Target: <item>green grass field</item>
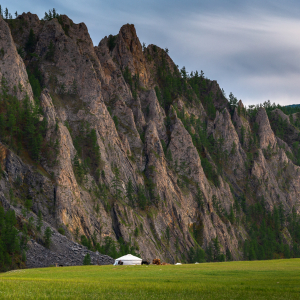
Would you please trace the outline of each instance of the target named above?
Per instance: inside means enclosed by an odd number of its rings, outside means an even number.
[[[0,274],[0,299],[128,299],[286,299],[300,299],[300,259],[291,259],[289,260],[257,261],[194,264],[175,266],[171,265],[165,266],[92,266],[52,268],[21,270]]]

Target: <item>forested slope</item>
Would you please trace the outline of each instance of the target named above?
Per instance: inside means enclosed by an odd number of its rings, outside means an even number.
[[[19,231],[32,225],[31,238],[43,247],[49,247],[52,252],[58,251],[54,242],[47,244],[46,232],[38,231],[38,220],[44,220],[43,230],[48,227],[58,231],[70,240],[77,241],[90,249],[113,257],[130,252],[148,259],[159,257],[169,262],[184,261],[209,261],[300,257],[299,203],[300,185],[299,112],[267,103],[246,108],[232,93],[227,97],[216,81],[208,80],[202,71],[188,74],[184,68],[178,69],[167,51],[155,45],[141,45],[133,25],[125,24],[117,35],[109,35],[101,40],[98,46],[94,46],[84,23],[76,24],[65,15],[59,15],[52,9],[42,21],[35,14],[25,13],[14,18],[0,19],[0,62],[1,92],[0,121],[1,161],[0,200],[6,211],[15,210],[20,219]],[[32,255],[35,251],[35,242],[25,247],[7,248],[5,233],[0,232],[5,245],[1,251],[13,257]],[[17,264],[5,259],[13,268]],[[34,217],[29,221],[26,211]]]

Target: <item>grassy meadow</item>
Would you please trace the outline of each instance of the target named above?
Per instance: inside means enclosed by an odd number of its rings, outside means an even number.
[[[0,274],[0,299],[123,299],[250,299],[300,299],[300,259],[290,259],[288,260],[252,261],[196,264],[157,266],[153,265],[147,266],[88,266],[33,269],[13,271]]]

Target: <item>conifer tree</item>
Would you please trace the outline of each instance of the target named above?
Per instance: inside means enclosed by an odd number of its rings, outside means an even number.
[[[35,47],[36,42],[36,38],[32,28],[31,27],[29,34],[27,42],[25,46],[25,50],[28,52],[33,52]]]
[[[114,196],[115,194],[116,199],[121,199],[122,197],[123,191],[122,184],[122,180],[120,178],[120,172],[118,168],[116,167],[114,170],[115,177],[114,178],[112,181],[111,185],[114,191]]]
[[[4,14],[6,21],[8,19],[9,11],[8,13],[8,8],[6,8]]]
[[[45,247],[49,249],[49,248],[51,244],[51,240],[52,232],[50,228],[51,227],[48,227],[45,229],[44,236]]]
[[[126,195],[129,201],[129,205],[132,207],[134,207],[134,191],[133,184],[131,178],[130,178],[127,184],[126,191]]]

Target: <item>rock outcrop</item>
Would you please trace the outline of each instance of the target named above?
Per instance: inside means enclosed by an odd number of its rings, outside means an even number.
[[[65,15],[45,21],[28,12],[13,21],[24,30],[17,30],[0,18],[0,73],[7,79],[8,91],[22,100],[26,93],[33,100],[33,95],[25,67],[37,73],[43,87],[39,100],[41,120],[46,120],[40,159],[33,162],[26,151],[17,155],[11,146],[0,144],[0,156],[3,173],[0,185],[2,203],[7,209],[12,208],[20,215],[26,196],[33,200],[32,217],[41,211],[44,219],[54,232],[52,248],[46,250],[38,239],[30,239],[27,257],[29,267],[45,266],[50,264],[77,265],[82,263],[83,256],[90,252],[92,263],[108,264],[114,261],[109,257],[89,251],[74,241],[82,235],[103,245],[108,241],[124,243],[149,261],[158,256],[170,262],[191,260],[192,253],[201,247],[209,252],[215,242],[220,244],[220,253],[236,260],[243,258],[245,240],[250,240],[247,209],[262,201],[270,214],[277,206],[282,205],[287,213],[294,207],[299,210],[300,183],[299,170],[293,155],[295,141],[299,140],[299,129],[278,109],[272,112],[270,118],[262,106],[251,119],[241,100],[235,109],[231,108],[216,82],[197,75],[194,84],[180,72],[166,51],[154,45],[142,46],[133,25],[124,25],[116,36],[108,35],[95,48],[84,23],[76,24]],[[285,138],[276,134],[276,117],[287,124]],[[35,39],[29,51],[28,38],[33,31]],[[67,236],[57,233],[57,228],[63,228]],[[23,60],[17,53],[16,44],[23,54]],[[18,90],[19,82],[23,88]]]
[[[15,96],[21,101],[27,94],[30,100],[33,101],[33,96],[32,89],[29,83],[25,65],[17,50],[8,25],[0,15],[0,76],[1,82],[0,82],[2,89],[5,89],[9,93]]]

